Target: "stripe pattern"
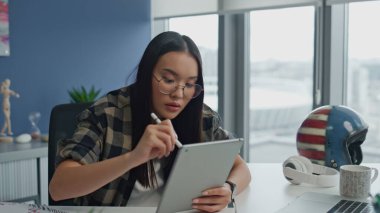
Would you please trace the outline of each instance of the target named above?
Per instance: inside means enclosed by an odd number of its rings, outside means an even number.
[[[310,159],[315,163],[322,165],[325,165],[325,161],[326,153],[325,155],[326,143],[326,130],[328,123],[328,117],[333,107],[330,106],[317,109],[310,113],[307,118],[303,122],[298,130],[297,137],[297,149],[299,154]]]

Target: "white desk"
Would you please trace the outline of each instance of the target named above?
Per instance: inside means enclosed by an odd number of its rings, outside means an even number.
[[[250,185],[247,189],[237,196],[237,205],[239,213],[271,213],[276,211],[287,205],[290,202],[298,196],[305,192],[316,192],[334,194],[339,195],[339,186],[331,188],[320,188],[310,185],[292,185],[285,179],[282,173],[282,164],[274,164],[258,163],[256,164],[248,164],[252,175],[252,180]],[[137,213],[154,213],[156,208],[136,207],[98,207],[94,208],[90,207],[52,207],[54,208],[76,212],[88,212],[92,209],[96,212],[101,212],[105,213],[109,212],[116,213],[120,212]],[[380,177],[372,185],[372,194],[380,193]],[[380,164],[365,164],[366,166],[375,167],[380,169]],[[232,209],[224,209],[221,213],[231,213],[235,211]]]
[[[259,164],[249,164],[252,177],[250,187],[241,193],[238,197],[237,203],[239,212],[246,213],[252,212],[265,213],[272,213],[282,208],[297,197],[305,192],[318,192],[339,195],[339,185],[331,188],[321,188],[306,184],[302,185],[294,185],[289,183],[284,177],[282,171],[282,164],[271,164],[261,163]],[[372,194],[380,193],[380,177],[378,177],[376,181],[372,185]],[[363,164],[363,165],[380,169],[380,164]]]

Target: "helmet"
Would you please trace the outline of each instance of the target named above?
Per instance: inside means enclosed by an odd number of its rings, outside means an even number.
[[[368,129],[367,123],[363,121],[357,112],[345,106],[328,105],[322,106],[314,110],[308,115],[299,128],[297,134],[297,149],[299,154],[310,159],[314,163],[334,168],[339,170],[340,166],[348,164],[360,164],[362,161],[362,151],[360,145],[364,142]]]

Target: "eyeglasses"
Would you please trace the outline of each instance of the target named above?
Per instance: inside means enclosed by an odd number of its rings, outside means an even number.
[[[173,93],[178,89],[181,88],[185,97],[189,97],[193,99],[199,96],[199,95],[203,90],[202,86],[198,84],[187,83],[184,85],[180,85],[175,81],[171,79],[165,78],[167,77],[161,77],[163,78],[159,80],[153,73],[153,77],[157,80],[159,89],[159,91],[163,94],[169,95]]]

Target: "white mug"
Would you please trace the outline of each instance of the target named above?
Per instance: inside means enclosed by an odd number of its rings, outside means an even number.
[[[378,169],[359,165],[345,165],[340,167],[340,195],[345,197],[356,198],[365,198],[369,196],[371,184],[375,181],[378,175]],[[373,172],[373,178],[371,176]]]

